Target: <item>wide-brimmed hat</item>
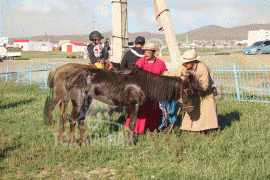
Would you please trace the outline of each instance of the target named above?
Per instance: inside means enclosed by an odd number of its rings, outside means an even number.
[[[189,50],[185,51],[185,52],[182,57],[182,64],[185,63],[197,60],[201,59],[200,58],[200,56],[196,54],[195,50]]]
[[[146,43],[142,49],[147,50],[152,50],[156,51],[157,50],[155,44],[153,43]]]

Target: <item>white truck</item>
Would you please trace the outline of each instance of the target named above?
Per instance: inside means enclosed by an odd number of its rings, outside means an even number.
[[[6,48],[4,47],[0,47],[0,58],[1,60],[6,59],[10,59],[10,60],[15,58],[16,57],[20,57],[21,56],[21,52],[8,52]]]

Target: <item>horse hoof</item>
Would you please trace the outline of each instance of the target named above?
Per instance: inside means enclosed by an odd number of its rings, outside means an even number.
[[[135,142],[133,141],[128,143],[130,144],[128,145],[133,145],[131,146],[135,145]]]

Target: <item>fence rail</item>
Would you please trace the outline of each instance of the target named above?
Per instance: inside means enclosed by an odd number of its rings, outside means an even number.
[[[45,65],[33,65],[19,66],[15,68],[10,66],[1,67],[0,70],[0,80],[5,81],[11,81],[23,84],[31,84],[29,85],[35,84],[39,85],[42,88],[47,88],[47,78],[50,71],[66,63],[61,63],[63,64]]]
[[[260,102],[264,102],[269,103],[270,99],[270,92],[269,94],[270,86],[270,82],[269,73],[270,69],[268,68],[267,64],[261,69],[255,69],[239,67],[239,64],[233,63],[230,69],[216,68],[209,68],[212,70],[214,77],[214,81],[220,92],[219,96],[222,98],[227,98],[234,99],[240,101]]]
[[[217,87],[219,94],[219,98],[234,99],[240,101],[261,102],[270,103],[270,80],[269,73],[270,69],[268,68],[267,64],[260,69],[242,68],[239,67],[239,64],[234,63],[224,68],[222,66],[218,67],[209,66],[213,74],[215,85]],[[48,88],[47,83],[47,78],[50,71],[64,64],[63,62],[62,64],[46,65],[36,65],[20,66],[15,68],[8,66],[0,68],[0,80],[5,81],[13,81],[19,83],[30,84],[30,85],[34,83],[39,85],[42,88]],[[169,70],[173,70],[172,66],[168,63]]]

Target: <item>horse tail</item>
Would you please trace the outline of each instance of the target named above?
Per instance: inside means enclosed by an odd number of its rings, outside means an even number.
[[[48,82],[48,86],[50,89],[54,87],[54,75],[55,77],[56,70],[54,70],[50,72],[48,77],[48,81],[46,82]]]
[[[52,88],[51,87],[50,92],[46,98],[44,106],[44,121],[46,125],[50,125],[51,123],[50,121],[52,120],[48,119],[48,111],[52,98],[53,100],[54,94],[54,88]]]

